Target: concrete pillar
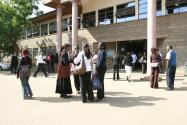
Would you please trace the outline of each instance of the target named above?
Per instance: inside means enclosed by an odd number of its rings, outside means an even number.
[[[148,0],[148,11],[147,26],[147,75],[150,76],[151,74],[150,58],[151,52],[151,48],[156,47],[156,0]]]
[[[83,29],[83,25],[82,22],[83,18],[83,14],[81,14],[80,19],[80,23],[81,21],[80,25],[80,29]]]
[[[117,21],[116,13],[117,9],[116,4],[113,8],[114,15],[113,16],[113,21],[114,19],[113,23],[116,23]]]
[[[99,17],[98,10],[96,10],[96,18],[95,16],[96,21],[94,22],[96,22],[95,26],[98,26],[99,25],[98,21],[99,23]]]
[[[135,16],[137,20],[139,17],[139,0],[135,0]]]
[[[62,45],[62,8],[61,4],[58,4],[57,7],[57,29],[56,44],[56,49],[58,53],[60,49],[61,49]]]
[[[72,51],[73,51],[78,42],[78,19],[77,21],[78,17],[78,4],[77,0],[72,0]]]
[[[166,15],[166,0],[162,0],[161,6],[162,8],[162,15]]]

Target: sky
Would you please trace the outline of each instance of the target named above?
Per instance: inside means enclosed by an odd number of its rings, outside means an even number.
[[[44,5],[43,4],[41,0],[40,1],[38,5],[40,11],[41,10],[45,13],[47,13],[54,10],[53,8],[48,7]],[[31,17],[35,17],[34,13]]]

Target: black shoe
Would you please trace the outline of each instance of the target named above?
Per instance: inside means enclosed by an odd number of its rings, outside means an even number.
[[[63,98],[70,98],[72,97],[68,95],[64,95]]]
[[[63,95],[62,93],[60,96],[61,98],[65,96]]]

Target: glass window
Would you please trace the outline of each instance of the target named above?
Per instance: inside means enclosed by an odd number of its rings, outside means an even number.
[[[62,31],[68,31],[68,19],[66,18],[67,19],[62,19]]]
[[[167,14],[171,14],[178,13],[187,12],[187,0],[167,0],[166,3],[166,12]]]
[[[21,34],[21,39],[26,39],[26,30],[23,30]]]
[[[68,25],[69,23],[69,30],[72,30],[72,17],[70,17],[69,20]]]
[[[129,2],[131,3],[127,3],[117,6],[116,16],[117,18],[117,22],[123,22],[128,21],[135,20],[135,2]]]
[[[32,33],[33,37],[39,36],[40,35],[40,31],[39,26],[35,26],[34,28],[33,26],[33,32]]]
[[[148,6],[147,0],[139,0],[139,19],[147,18],[147,14]],[[162,4],[162,0],[157,0],[157,10],[156,14],[157,16],[161,16],[162,15],[162,11],[161,6]]]
[[[91,12],[89,13],[83,14],[82,25],[83,23],[83,28],[90,27],[94,27],[96,22],[95,18],[96,14],[95,12]]]
[[[99,25],[103,25],[112,24],[113,22],[113,14],[114,16],[113,11],[113,7],[109,7],[111,8],[107,8],[100,10],[99,11]]]
[[[27,38],[32,38],[32,28],[28,28],[27,31]]]
[[[48,24],[44,24],[42,25],[41,26],[41,35],[43,36],[44,35],[48,35]]]
[[[52,21],[54,22],[50,22],[49,25],[49,33],[51,34],[56,33],[57,30],[56,21]]]

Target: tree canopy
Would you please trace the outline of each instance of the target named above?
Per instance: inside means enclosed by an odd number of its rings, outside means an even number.
[[[4,52],[2,53],[7,54],[14,52],[15,51],[19,51],[18,43],[21,38],[22,33],[25,29],[28,26],[32,24],[29,21],[29,16],[32,15],[33,12],[38,10],[38,5],[37,7],[38,0],[1,0],[0,3],[0,52]]]

